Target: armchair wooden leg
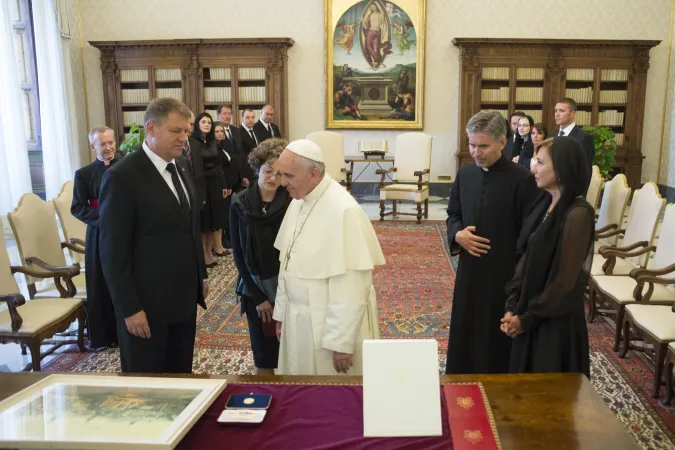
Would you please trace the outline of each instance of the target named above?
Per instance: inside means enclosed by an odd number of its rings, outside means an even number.
[[[590,285],[588,299],[589,309],[587,317],[588,324],[593,322],[597,312],[596,313],[597,303],[596,305],[597,299],[597,292],[595,286],[591,283]],[[618,323],[617,326],[621,326]]]
[[[666,399],[664,403],[667,405],[671,405],[675,393],[673,387],[675,375],[673,375],[673,371],[675,364],[675,356],[673,356],[672,360],[667,364],[666,369]]]
[[[394,200],[392,202],[393,207],[392,211],[392,215],[393,217],[397,217],[397,202],[398,201]]]
[[[617,321],[616,327],[623,327],[623,331],[624,347],[619,355],[620,358],[625,358],[627,354],[630,347],[630,323],[628,319],[624,319],[624,323],[620,325]]]
[[[384,200],[380,200],[380,221],[384,221],[384,218],[385,204]]]
[[[427,219],[428,219],[428,199],[425,199],[424,204],[424,218]]]
[[[626,306],[622,305],[617,306],[616,315],[615,338],[613,350],[614,352],[618,352],[620,347],[621,337],[622,328],[620,324],[622,324],[624,319],[625,311],[625,307]]]
[[[32,339],[28,345],[31,354],[32,362],[32,370],[35,372],[41,372],[41,361],[40,346],[40,342],[36,339]]]
[[[77,317],[78,323],[77,344],[80,352],[86,352],[87,349],[84,343],[85,314],[85,310],[82,306],[78,311]]]
[[[666,343],[658,343],[655,347],[655,365],[654,384],[652,394],[652,398],[655,399],[659,398],[660,387],[662,382],[662,378],[668,344]]]
[[[422,204],[423,203],[419,202],[417,204],[417,224],[421,224],[421,220],[423,215],[422,210]]]

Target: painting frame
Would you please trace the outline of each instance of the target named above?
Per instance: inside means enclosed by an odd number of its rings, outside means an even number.
[[[169,450],[174,448],[223,391],[227,384],[226,379],[141,377],[55,374],[46,377],[0,402],[0,448],[11,448],[97,449],[106,450],[132,448],[136,449]],[[102,429],[114,437],[86,436]],[[25,431],[25,437],[20,437],[17,429]],[[73,430],[79,430],[80,436],[75,436]],[[174,418],[161,417],[162,413]],[[84,431],[83,421],[89,429]],[[43,437],[38,438],[41,430]]]
[[[347,129],[420,130],[424,129],[426,40],[426,0],[324,0],[325,92],[325,125],[327,129]],[[380,38],[388,45],[383,52],[381,43],[377,38],[378,53],[389,52],[387,56],[381,56],[382,61],[372,61],[367,52],[372,53],[363,42],[365,22],[353,20],[348,24],[340,20],[347,14],[359,7],[365,11],[374,2],[384,5],[390,15],[392,8],[398,17],[383,14],[384,23],[381,28],[390,34],[385,38]],[[414,83],[407,80],[397,87],[394,74],[412,70],[414,64]],[[353,68],[345,60],[357,61],[353,70],[358,75],[350,77],[339,77],[337,67]],[[347,32],[353,42],[347,44],[335,38],[339,35],[345,36],[337,27]],[[364,80],[363,87],[355,86],[359,80]],[[415,51],[414,63],[410,51],[413,46]],[[357,80],[350,86],[346,86],[350,80]],[[397,64],[403,55],[403,62],[408,64]],[[401,14],[409,20],[400,20]],[[387,57],[395,60],[388,63]],[[364,113],[362,105],[368,108]],[[359,26],[359,33],[354,29]],[[383,31],[380,36],[387,34]]]

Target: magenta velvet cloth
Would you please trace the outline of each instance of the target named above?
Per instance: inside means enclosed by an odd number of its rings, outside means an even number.
[[[182,450],[229,449],[279,450],[284,449],[348,449],[352,450],[365,449],[401,450],[406,449],[453,449],[447,415],[445,398],[441,393],[441,404],[443,435],[439,437],[399,438],[363,438],[363,392],[361,386],[264,385],[234,385],[227,387],[176,448]],[[222,426],[216,422],[231,394],[249,394],[272,394],[272,404],[262,425],[247,427]],[[400,402],[405,403],[405,397]]]

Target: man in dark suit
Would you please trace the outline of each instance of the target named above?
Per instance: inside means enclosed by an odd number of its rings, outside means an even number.
[[[506,139],[506,144],[502,152],[505,158],[510,161],[514,157],[519,155],[514,153],[513,148],[516,138],[518,131],[519,121],[521,117],[525,117],[525,113],[522,111],[515,111],[510,115],[509,122],[511,133],[507,133]]]
[[[255,121],[255,113],[252,109],[248,108],[242,112],[242,124],[239,129],[240,133],[244,158],[247,162],[248,156],[252,150],[258,146],[259,140],[253,128]],[[243,176],[251,180],[256,178],[253,169],[246,163],[242,171],[244,175]]]
[[[103,174],[119,160],[115,158],[116,152],[116,145],[114,131],[107,127],[94,127],[89,133],[89,146],[96,155],[96,160],[92,163],[75,171],[71,214],[87,225],[85,248],[85,274],[87,290],[87,315],[89,342],[90,349],[97,350],[117,344],[117,325],[113,305],[103,272],[99,251],[99,229],[100,225],[99,206],[99,195]]]
[[[274,108],[270,105],[265,105],[262,109],[260,119],[255,124],[253,128],[260,142],[272,138],[281,138],[280,130],[276,124],[272,123],[274,116]]]
[[[223,124],[225,133],[225,139],[223,145],[227,153],[233,157],[239,166],[242,179],[243,186],[247,187],[251,178],[251,174],[247,171],[248,165],[242,139],[241,133],[239,128],[235,127],[232,123],[233,115],[231,105],[220,105],[217,109],[218,120]]]
[[[576,125],[575,121],[577,110],[577,104],[572,98],[562,98],[556,103],[554,111],[555,121],[560,129],[550,132],[548,137],[569,136],[580,142],[585,151],[588,161],[589,166],[592,170],[595,155],[594,138]]]
[[[100,249],[104,273],[111,293],[117,316],[122,371],[138,373],[191,373],[195,338],[197,303],[204,308],[208,289],[200,235],[198,195],[187,162],[181,155],[188,137],[190,110],[180,101],[168,97],[152,100],[145,111],[146,140],[141,147],[105,173],[100,198]]]

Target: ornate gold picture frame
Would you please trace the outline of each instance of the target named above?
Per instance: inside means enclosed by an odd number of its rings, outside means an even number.
[[[326,92],[326,128],[353,129],[423,129],[426,13],[426,0],[325,0]]]

